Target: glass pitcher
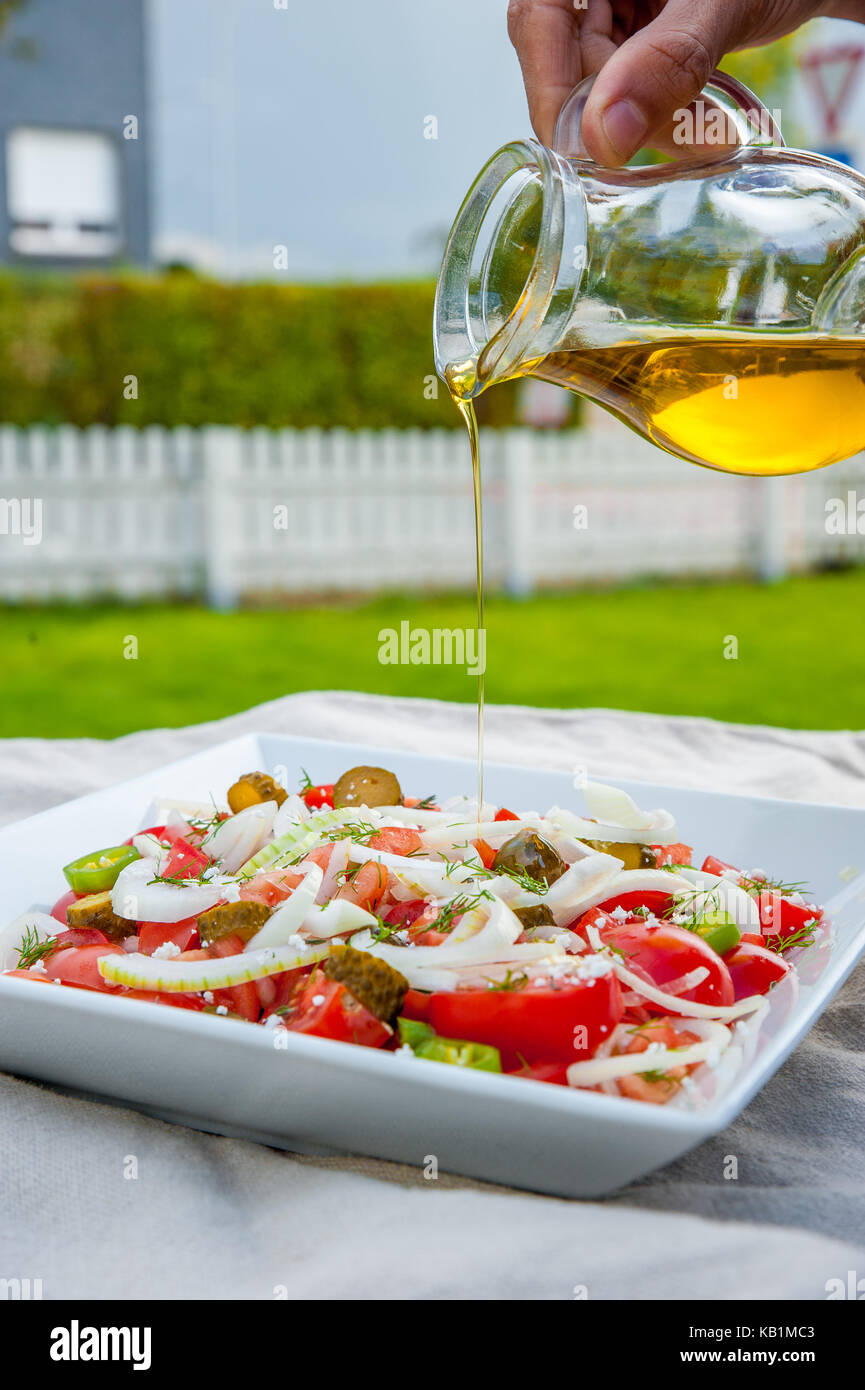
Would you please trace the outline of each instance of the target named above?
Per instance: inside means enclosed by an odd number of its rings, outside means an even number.
[[[614,170],[600,167],[587,156],[580,137],[581,118],[593,77],[577,86],[560,113],[552,150],[532,139],[505,145],[484,166],[460,209],[447,244],[436,296],[434,336],[437,369],[457,399],[469,399],[496,382],[531,375],[569,387],[598,403],[655,444],[693,462],[732,472],[766,474],[792,473],[823,467],[865,447],[865,177],[831,159],[787,147],[771,115],[746,87],[717,72],[686,116],[707,122],[703,144],[676,161]],[[721,115],[739,143],[712,146],[707,115]]]

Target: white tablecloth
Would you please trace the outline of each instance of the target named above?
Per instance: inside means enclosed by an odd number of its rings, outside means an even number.
[[[668,1168],[606,1201],[568,1202],[495,1188],[442,1174],[434,1183],[408,1168],[360,1159],[303,1158],[156,1122],[121,1107],[74,1098],[0,1074],[0,1277],[41,1279],[45,1298],[500,1298],[571,1299],[581,1285],[595,1298],[824,1298],[827,1279],[865,1276],[865,1060],[865,970],[859,969],[809,1037],[732,1128]],[[570,713],[494,706],[486,721],[488,758],[566,769],[583,762],[599,773],[851,804],[865,804],[865,733],[804,733],[599,710]],[[337,693],[306,693],[277,701],[223,721],[177,730],[145,731],[113,741],[23,739],[0,742],[0,821],[18,818],[246,731],[267,730],[474,756],[473,707]],[[725,1156],[738,1158],[738,1180],[724,1179]],[[130,1155],[137,1159],[137,1179],[124,1178]]]

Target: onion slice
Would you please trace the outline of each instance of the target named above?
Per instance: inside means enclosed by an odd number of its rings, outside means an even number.
[[[319,865],[312,863],[301,881],[286,900],[277,908],[248,943],[246,951],[254,951],[263,947],[283,946],[295,935],[314,904],[323,879],[323,870]]]
[[[762,996],[750,996],[730,1006],[708,1005],[680,999],[646,983],[641,977],[624,965],[602,942],[597,927],[593,924],[587,924],[587,935],[594,951],[611,959],[615,973],[621,982],[628,985],[643,998],[660,1006],[670,1013],[684,1017],[702,1018],[721,1022],[732,1021],[744,1015],[753,1013],[766,1005]]]
[[[665,1072],[676,1068],[709,1061],[724,1052],[731,1040],[731,1031],[719,1024],[709,1037],[697,1043],[680,1048],[659,1047],[641,1052],[586,1060],[570,1064],[567,1070],[568,1085],[578,1087],[593,1086],[622,1077],[651,1071]]]

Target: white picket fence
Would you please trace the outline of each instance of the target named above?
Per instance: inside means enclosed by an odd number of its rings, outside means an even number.
[[[246,599],[369,591],[468,588],[474,582],[474,527],[467,441],[459,431],[417,432],[277,431],[228,429],[1,429],[0,434],[0,600],[10,602],[111,597],[134,599],[203,594],[213,606],[229,607]],[[733,477],[690,467],[623,431],[593,430],[567,433],[487,430],[482,439],[487,573],[490,587],[525,595],[538,586],[604,583],[644,577],[753,573],[771,577],[825,563],[865,560],[865,536],[830,534],[826,526],[826,499],[865,491],[865,456],[817,473],[771,481]]]

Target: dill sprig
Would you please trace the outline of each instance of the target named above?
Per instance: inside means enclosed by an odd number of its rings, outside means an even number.
[[[18,948],[18,969],[27,969],[51,953],[56,949],[57,941],[56,935],[40,940],[36,928],[28,926],[25,931],[21,944]]]
[[[427,929],[445,933],[452,931],[454,924],[454,919],[479,906],[482,900],[494,901],[493,895],[486,890],[480,890],[476,895],[459,895],[446,904],[436,918]]]
[[[205,885],[211,882],[216,861],[209,858],[207,865],[195,875],[181,872],[165,876],[157,875],[148,882],[148,886],[155,884],[165,884],[179,888],[193,884]]]
[[[348,822],[323,830],[319,837],[319,842],[335,842],[345,838],[361,845],[374,835],[378,833],[381,827],[377,827],[368,822],[357,821],[359,822]]]
[[[746,891],[751,893],[769,892],[786,898],[797,892],[804,893],[808,886],[804,881],[800,882],[756,878],[742,874],[738,884]]]
[[[812,919],[796,931],[787,936],[783,937],[777,935],[764,938],[766,948],[782,955],[791,950],[810,947],[814,944],[816,929],[818,925],[818,919]]]
[[[433,794],[421,799],[417,802],[415,807],[409,808],[412,809],[424,810],[430,808],[435,805],[436,799],[435,794]]]

